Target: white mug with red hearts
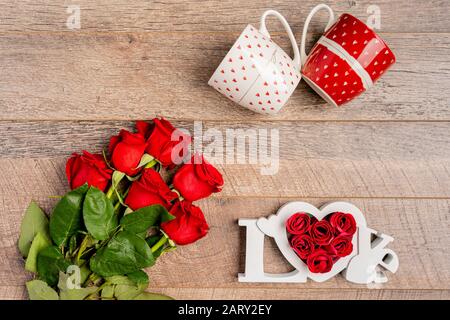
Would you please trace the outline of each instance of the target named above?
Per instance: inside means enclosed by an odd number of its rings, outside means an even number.
[[[335,106],[339,106],[353,99],[371,87],[395,61],[395,56],[388,46],[376,33],[360,20],[344,12],[334,24],[334,14],[330,7],[324,4],[320,4],[313,9],[306,19],[303,31],[301,44],[302,74],[304,80],[327,102]],[[325,8],[329,13],[329,20],[323,35],[311,50],[308,56],[305,52],[305,45],[307,30],[310,22],[315,13]]]
[[[262,16],[259,30],[250,25],[246,27],[207,83],[228,98],[246,108],[262,114],[276,114],[286,103],[301,79],[300,70],[300,55],[296,40],[286,19],[279,12],[272,10],[268,10]],[[277,17],[286,29],[293,48],[294,58],[292,59],[275,43],[271,39],[266,27],[265,20],[270,15]]]

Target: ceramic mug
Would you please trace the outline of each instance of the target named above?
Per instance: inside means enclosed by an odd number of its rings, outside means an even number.
[[[325,100],[335,106],[339,106],[353,99],[373,86],[374,82],[378,80],[395,61],[395,56],[388,46],[377,34],[361,21],[349,14],[343,13],[333,25],[334,18],[333,11],[326,5],[322,4],[315,7],[308,16],[305,22],[300,49],[302,61],[302,75],[305,81]],[[329,13],[329,20],[324,34],[314,46],[307,57],[305,51],[305,43],[307,30],[310,22],[315,13],[322,9],[326,9]]]
[[[275,114],[284,106],[300,81],[301,77],[300,72],[301,65],[300,55],[296,40],[286,19],[279,12],[272,10],[268,10],[262,16],[259,30],[250,25],[246,27],[207,83],[228,98],[244,107],[259,113],[268,114]],[[275,43],[271,39],[266,27],[266,17],[272,15],[280,20],[287,32],[293,48],[294,58],[292,59]]]

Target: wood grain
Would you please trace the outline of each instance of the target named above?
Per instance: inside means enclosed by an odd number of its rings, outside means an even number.
[[[221,61],[239,33],[189,34],[178,33],[124,34],[94,34],[62,33],[54,34],[40,33],[10,34],[0,34],[0,63],[2,70],[0,81],[0,120],[113,120],[149,118],[159,115],[174,119],[189,120],[200,118],[204,120],[260,120],[269,119],[264,115],[258,115],[228,100],[207,85],[207,81]],[[328,105],[302,81],[287,106],[276,117],[271,117],[270,121],[285,120],[364,120],[429,120],[450,121],[450,94],[442,88],[450,76],[450,34],[388,34],[383,35],[396,53],[398,62],[371,90],[342,108],[334,108]],[[275,39],[288,48],[285,37]]]
[[[279,171],[274,175],[261,175],[262,164],[237,163],[237,158],[233,163],[220,164],[226,183],[222,195],[227,196],[256,196],[349,197],[450,197],[450,142],[447,138],[450,127],[450,123],[418,123],[414,122],[394,123],[373,122],[369,123],[324,123],[264,122],[233,123],[219,122],[203,122],[203,131],[213,128],[224,134],[229,129],[260,130],[258,129],[279,129]],[[5,133],[0,138],[0,164],[2,175],[0,189],[4,195],[13,195],[27,185],[35,186],[34,190],[44,190],[49,194],[60,194],[65,186],[64,161],[71,153],[85,149],[100,153],[111,135],[116,134],[121,127],[130,128],[133,122],[14,122],[2,121],[0,125],[0,131]],[[174,122],[176,126],[192,130],[193,122]],[[204,141],[204,147],[209,143]]]
[[[271,176],[261,176],[260,167],[255,165],[235,165],[217,166],[224,176],[225,186],[223,191],[214,197],[225,197],[229,198],[250,196],[263,198],[270,197],[318,197],[387,198],[396,197],[415,198],[450,198],[449,187],[450,176],[448,172],[450,161],[428,161],[424,162],[404,161],[348,161],[318,160],[311,160],[287,161],[281,160],[278,174]],[[13,198],[17,195],[26,192],[32,197],[39,196],[43,194],[51,196],[64,194],[67,190],[67,184],[64,170],[67,157],[33,159],[0,159],[0,193],[4,196]]]
[[[215,288],[175,288],[158,288],[153,290],[149,287],[148,292],[155,292],[165,294],[180,300],[200,300],[204,299],[221,300],[269,300],[281,299],[294,300],[393,300],[415,300],[419,299],[436,300],[448,300],[450,295],[450,291],[446,290],[397,290],[375,289],[370,290],[360,289],[311,289],[305,290],[282,288],[266,288],[262,289],[258,288],[245,289]],[[0,286],[0,299],[28,299],[25,286]]]
[[[212,198],[198,202],[205,214],[210,225],[210,234],[196,244],[179,248],[175,251],[162,257],[154,267],[148,270],[152,288],[169,288],[173,287],[192,288],[277,288],[303,289],[310,288],[319,289],[330,288],[363,289],[367,287],[349,283],[339,276],[323,283],[309,282],[305,284],[275,284],[237,283],[237,272],[243,272],[245,252],[245,230],[237,225],[237,220],[242,217],[255,218],[272,214],[284,203],[290,200],[286,198],[268,199],[253,198],[227,199]],[[363,211],[370,227],[395,237],[395,241],[389,245],[399,256],[400,268],[396,275],[388,274],[390,281],[382,285],[381,289],[436,289],[449,290],[450,278],[449,253],[446,249],[450,243],[448,216],[450,212],[450,200],[386,199],[352,199],[351,201]],[[23,284],[30,276],[23,270],[23,263],[16,245],[21,218],[31,196],[18,194],[15,198],[3,197],[0,203],[0,282],[2,286],[14,286]],[[266,242],[265,259],[267,272],[286,272],[291,270],[278,251],[274,242],[268,238]],[[49,212],[56,202],[43,194],[38,197],[32,197]],[[318,206],[335,199],[313,199],[303,199]]]
[[[155,1],[137,0],[133,1],[121,0],[98,0],[94,2],[87,0],[79,0],[75,2],[81,9],[81,31],[131,31],[135,32],[150,31],[180,31],[187,32],[200,31],[204,32],[219,31],[241,31],[247,23],[258,24],[261,14],[271,7],[285,15],[298,35],[308,13],[319,2],[312,0],[305,0],[300,3],[294,0],[261,0],[248,2],[235,0],[186,0]],[[368,0],[349,1],[341,0],[329,0],[324,2],[332,6],[337,16],[344,12],[350,12],[366,22],[369,17],[368,6],[375,4],[379,6],[381,15],[381,29],[386,32],[450,32],[449,2],[444,0],[415,3],[407,0],[379,0],[375,2]],[[61,1],[57,3],[45,0],[22,0],[20,7],[8,0],[0,0],[0,31],[71,31],[65,26],[70,13],[65,12],[69,5],[75,4],[71,1]],[[324,14],[316,18],[313,25],[317,30],[325,25],[326,18]],[[282,30],[281,25],[273,25],[272,30]]]
[[[81,10],[81,31],[66,28],[67,8],[73,1],[23,0],[19,5],[9,0],[0,1],[0,299],[27,299],[24,283],[31,276],[24,271],[17,244],[20,221],[29,201],[34,198],[49,212],[57,200],[50,197],[67,191],[64,164],[70,153],[83,149],[98,152],[106,145],[108,137],[123,127],[130,128],[133,120],[165,116],[181,128],[191,129],[195,120],[200,120],[204,130],[214,128],[223,134],[228,129],[278,129],[280,137],[280,163],[277,175],[262,176],[258,164],[217,164],[226,179],[224,192],[199,202],[211,226],[210,235],[193,246],[182,247],[159,260],[150,271],[151,289],[182,299],[450,299],[450,237],[449,231],[450,203],[450,95],[447,91],[450,73],[450,2],[445,0],[429,1],[391,0],[325,1],[339,14],[349,12],[366,21],[368,5],[377,4],[381,10],[381,35],[397,55],[397,64],[368,92],[342,108],[329,107],[302,81],[284,111],[273,118],[257,115],[230,102],[207,86],[207,81],[239,34],[248,23],[258,26],[260,14],[268,8],[278,9],[288,19],[298,40],[306,15],[317,1],[265,0],[247,2],[234,0],[172,0],[163,2],[142,0],[78,0]],[[319,205],[331,200],[349,200],[364,210],[369,226],[396,237],[391,246],[400,256],[400,270],[386,284],[376,290],[351,284],[338,277],[324,283],[290,284],[245,284],[237,282],[236,274],[243,271],[245,232],[237,226],[237,218],[265,216],[275,212],[284,202],[301,199]],[[290,271],[271,240],[266,242],[265,260],[268,273]],[[285,33],[280,23],[270,19],[268,27],[277,43],[290,52]],[[313,19],[308,38],[308,48],[321,32],[327,18],[323,12]]]

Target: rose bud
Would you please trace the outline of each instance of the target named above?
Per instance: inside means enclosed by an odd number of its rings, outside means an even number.
[[[310,235],[316,244],[321,245],[328,245],[333,237],[333,229],[329,222],[325,220],[321,220],[316,222],[310,227]]]
[[[352,253],[353,249],[353,246],[351,237],[340,235],[342,236],[338,236],[331,241],[330,245],[334,250],[336,256],[339,257],[344,257]]]
[[[315,247],[314,243],[312,239],[309,235],[305,234],[299,234],[291,238],[290,243],[290,244],[293,249],[301,259],[307,259],[308,256],[314,251]]]
[[[344,235],[351,236],[356,232],[356,222],[353,216],[350,214],[340,212],[336,212],[331,215],[329,221],[331,225],[334,229],[335,231],[335,235],[340,235],[340,234]]]
[[[325,273],[331,271],[333,264],[332,258],[325,250],[321,249],[317,249],[308,256],[307,261],[307,265],[309,270],[313,273]]]
[[[311,219],[309,215],[305,213],[296,213],[290,217],[287,221],[286,223],[286,227],[287,231],[291,234],[302,234],[308,232],[308,231],[310,227]]]
[[[150,168],[144,170],[139,180],[133,182],[126,198],[125,202],[131,209],[136,210],[140,208],[156,204],[160,204],[168,209],[171,205],[171,201],[176,199],[178,196],[175,192],[171,191],[158,172]]]
[[[192,157],[191,163],[186,163],[178,170],[174,176],[173,181],[174,188],[179,191],[184,198],[189,201],[195,201],[207,197],[213,193],[222,191],[220,190],[224,182],[222,176],[217,169],[206,161],[202,155],[197,154]]]
[[[84,150],[82,155],[78,155],[77,153],[73,153],[71,157],[67,160],[66,167],[66,174],[71,189],[75,189],[86,183],[90,186],[93,186],[103,191],[106,189],[111,179],[112,171],[107,165],[102,155],[96,154],[92,154]]]
[[[109,147],[109,151],[111,155],[111,162],[115,169],[124,173],[129,176],[133,176],[139,172],[137,168],[145,151],[147,144],[145,139],[149,129],[149,125],[142,121],[138,121],[136,125],[138,132],[136,133],[132,133],[126,130],[121,130],[119,135],[111,137]]]
[[[158,160],[162,165],[162,166],[171,168],[180,163],[182,159],[186,156],[185,152],[191,141],[191,137],[172,126],[170,122],[162,118],[160,119],[155,118],[153,121],[153,129],[147,141],[148,145],[146,149],[146,152]],[[175,161],[176,156],[180,161]],[[172,138],[177,140],[173,141]]]
[[[168,212],[175,216],[175,219],[162,223],[161,226],[162,230],[178,245],[184,245],[192,243],[203,237],[207,234],[209,227],[206,221],[203,213],[200,208],[187,201],[177,201]]]

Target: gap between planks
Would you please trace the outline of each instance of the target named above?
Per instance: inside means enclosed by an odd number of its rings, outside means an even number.
[[[343,120],[339,119],[306,119],[302,120],[278,118],[261,118],[259,119],[252,119],[232,120],[233,124],[257,123],[272,122],[303,123],[450,123],[450,120],[444,120],[432,119],[428,120],[414,119],[409,120],[407,119],[376,119],[372,120],[368,119]],[[77,122],[98,122],[121,121],[133,122],[139,120],[149,120],[151,119],[137,118],[133,118],[133,119],[117,117],[117,118],[87,119],[73,119],[73,120],[65,118],[57,119],[44,119],[40,118],[34,119],[0,119],[0,122],[13,122],[17,123],[22,122],[22,123],[31,122],[68,122],[72,123]],[[172,118],[168,117],[166,119],[170,121],[177,121],[190,122],[199,121],[211,123],[229,123],[231,120],[215,119]],[[313,106],[321,106],[319,105],[310,105]]]

